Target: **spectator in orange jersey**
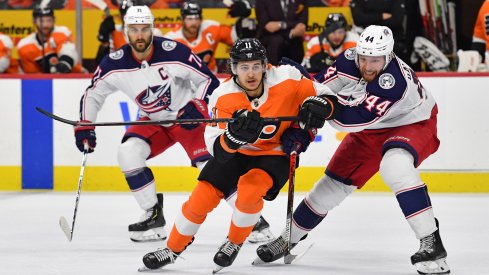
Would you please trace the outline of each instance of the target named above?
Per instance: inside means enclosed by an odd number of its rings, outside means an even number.
[[[478,51],[481,57],[482,63],[486,62],[488,65],[489,63],[486,59],[486,55],[489,55],[489,0],[486,0],[482,5],[479,11],[476,23],[473,32],[472,49]]]
[[[198,55],[211,71],[217,72],[216,62],[214,56],[217,47],[220,42],[230,46],[239,38],[254,36],[252,30],[255,26],[246,17],[250,15],[251,11],[251,5],[245,0],[239,0],[234,2],[230,7],[229,16],[239,18],[234,27],[223,25],[216,21],[212,20],[204,20],[202,17],[202,10],[199,4],[189,1],[185,2],[181,9],[182,25],[177,27],[165,34],[165,38],[169,38],[184,44],[190,48],[194,53]]]
[[[297,124],[290,121],[274,122],[265,122],[263,117],[290,116],[298,116],[301,103],[325,94],[330,94],[320,100],[334,104],[335,98],[327,87],[302,76],[298,70],[290,66],[272,66],[267,62],[266,51],[258,39],[239,39],[231,49],[229,65],[232,75],[219,86],[210,97],[209,106],[213,113],[213,118],[235,118],[231,122],[206,126],[204,138],[209,152],[213,155],[199,175],[199,181],[189,198],[181,207],[167,242],[167,247],[147,254],[143,258],[144,266],[149,269],[157,269],[173,263],[191,242],[208,215],[228,194],[238,193],[230,222],[227,237],[214,256],[215,269],[213,273],[233,264],[242,245],[259,218],[265,200],[273,201],[288,179],[290,162],[289,157],[296,143],[300,145],[296,153],[304,152],[314,137],[314,132],[301,129]],[[333,104],[328,106],[333,117]]]
[[[37,31],[20,40],[17,46],[18,48],[19,59],[22,71],[26,73],[69,73],[73,72],[78,73],[85,71],[80,64],[78,55],[71,37],[71,32],[66,26],[55,26],[55,19],[53,10],[50,8],[40,7],[36,7],[33,11],[34,24]]]
[[[14,45],[10,37],[4,34],[0,33],[0,73],[18,73],[18,64],[16,60],[12,58],[11,53],[12,50]]]
[[[325,26],[323,32],[309,41],[302,65],[306,68],[308,72],[316,73],[324,69],[332,63],[336,58],[339,55],[345,50],[356,46],[356,41],[359,39],[357,34],[347,30],[347,22],[342,13],[330,13],[325,22]]]
[[[104,19],[100,26],[97,38],[101,42],[95,59],[97,64],[98,65],[104,56],[118,49],[129,42],[124,34],[124,22],[123,18],[129,8],[130,7],[136,4],[139,5],[136,1],[130,0],[122,0],[119,7],[120,15],[123,25],[116,25],[112,16],[109,16]],[[161,32],[158,28],[153,28],[153,36],[163,36]]]

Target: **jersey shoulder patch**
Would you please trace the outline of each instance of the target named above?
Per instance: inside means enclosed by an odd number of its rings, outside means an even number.
[[[356,49],[354,48],[348,48],[348,49],[344,51],[344,55],[347,60],[355,60],[356,56]]]
[[[388,73],[384,73],[380,75],[378,81],[379,86],[384,89],[390,89],[394,87],[396,82],[394,77],[392,74]]]
[[[177,42],[172,40],[164,40],[161,45],[162,45],[163,50],[167,51],[171,51],[175,49],[177,46]]]
[[[109,54],[109,57],[114,60],[118,60],[122,58],[124,56],[124,52],[123,49],[120,49],[116,51]]]

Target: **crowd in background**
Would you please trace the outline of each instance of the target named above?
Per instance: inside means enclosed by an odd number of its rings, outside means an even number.
[[[305,66],[309,72],[315,72],[332,63],[337,55],[347,48],[355,46],[356,35],[369,25],[384,25],[392,29],[396,42],[394,52],[417,71],[457,71],[457,65],[467,71],[487,71],[485,64],[486,52],[489,52],[488,40],[489,30],[489,14],[488,1],[480,0],[459,1],[445,0],[308,0],[223,0],[199,0],[194,2],[201,8],[229,8],[233,2],[247,2],[255,11],[256,19],[248,19],[249,14],[240,14],[232,16],[237,18],[235,31],[239,32],[237,37],[219,41],[230,46],[237,38],[250,37],[258,37],[266,48],[269,62],[276,66],[282,57],[287,57]],[[93,71],[104,56],[125,43],[122,29],[117,34],[113,18],[107,18],[101,23],[98,39],[101,43],[95,59],[84,59],[76,54],[75,45],[69,29],[55,24],[53,9],[75,9],[76,0],[0,0],[0,10],[32,9],[37,31],[14,43],[10,36],[0,33],[0,72],[9,73],[64,73]],[[325,14],[324,24],[319,35],[309,40],[305,40],[309,7],[349,7],[354,25],[349,25],[342,14]],[[182,8],[185,0],[134,0],[153,9]],[[215,47],[208,58],[213,62],[208,64],[214,72],[223,72],[226,68],[226,60],[214,60]],[[122,16],[125,0],[103,0],[109,9],[119,9]],[[430,4],[439,6],[431,6],[431,10],[441,10],[441,16],[429,18]],[[82,5],[84,9],[94,8],[94,1],[83,0]],[[16,46],[19,60],[12,58],[11,53]],[[452,3],[453,8],[454,18],[448,15]],[[109,36],[117,45],[109,47]],[[459,49],[472,51],[456,53]],[[213,19],[200,16],[200,20]],[[48,10],[38,9],[40,5]],[[167,35],[160,32],[154,35]],[[120,43],[115,42],[118,36]]]

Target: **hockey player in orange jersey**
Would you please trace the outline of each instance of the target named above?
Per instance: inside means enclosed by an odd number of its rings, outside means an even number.
[[[98,34],[97,38],[101,43],[98,50],[95,60],[97,64],[100,64],[101,60],[108,54],[120,48],[129,42],[124,34],[124,22],[123,18],[127,11],[127,9],[135,4],[135,0],[122,0],[119,7],[120,15],[121,20],[123,24],[115,24],[113,16],[107,16],[100,25]],[[163,36],[162,32],[157,28],[153,28],[153,36],[157,36],[159,37]]]
[[[239,0],[234,2],[230,8],[229,15],[232,17],[239,17],[236,23],[233,27],[227,25],[223,25],[216,21],[202,18],[202,9],[197,3],[188,1],[183,4],[181,10],[182,25],[175,28],[164,35],[166,37],[182,43],[186,45],[205,62],[211,71],[217,72],[216,62],[214,55],[219,42],[232,46],[235,41],[239,38],[251,37],[253,32],[254,26],[247,17],[251,12],[251,5],[245,0]]]
[[[10,37],[7,35],[0,33],[0,73],[18,73],[18,64],[16,60],[12,58],[11,53],[11,52],[13,48],[13,43]]]
[[[50,8],[36,6],[33,11],[33,20],[36,28],[36,32],[32,33],[20,40],[17,46],[18,48],[19,59],[22,71],[26,73],[80,73],[85,71],[82,67],[79,61],[79,57],[76,51],[74,43],[72,41],[71,32],[66,26],[55,26],[55,18],[53,10]]]
[[[487,65],[489,62],[486,58],[489,54],[489,0],[486,0],[482,5],[479,11],[477,19],[474,27],[472,45],[472,50],[476,50],[480,53],[482,63],[486,62]],[[489,64],[487,67],[489,68]]]
[[[307,45],[307,51],[305,54],[302,64],[307,70],[308,72],[315,73],[319,72],[331,64],[336,58],[339,55],[345,50],[356,46],[356,42],[358,39],[358,34],[347,30],[347,22],[342,13],[330,13],[326,19],[323,32],[311,39]]]
[[[146,254],[143,259],[146,269],[157,269],[174,262],[177,258],[193,240],[196,233],[208,214],[218,205],[219,201],[235,191],[237,196],[226,240],[220,247],[214,257],[216,265],[214,273],[232,264],[245,240],[252,230],[260,215],[265,200],[273,200],[288,179],[289,167],[289,155],[295,143],[300,143],[299,153],[305,151],[314,136],[314,130],[304,131],[291,121],[264,123],[263,117],[298,116],[300,104],[312,98],[319,98],[328,104],[331,118],[337,105],[336,97],[331,95],[331,90],[323,85],[303,77],[298,70],[290,66],[275,67],[267,64],[265,49],[257,39],[243,39],[237,41],[231,49],[229,65],[232,75],[215,90],[208,103],[214,118],[236,118],[233,122],[206,126],[205,139],[208,150],[213,156],[199,175],[199,182],[177,216],[165,248]],[[322,98],[317,95],[327,95]]]

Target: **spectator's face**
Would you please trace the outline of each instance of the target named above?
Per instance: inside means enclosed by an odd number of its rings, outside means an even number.
[[[197,15],[188,15],[190,16],[186,16],[183,20],[183,30],[192,36],[197,36],[199,30],[202,22],[202,19]]]
[[[329,42],[331,45],[332,46],[336,48],[336,47],[340,46],[344,39],[346,35],[346,30],[342,28],[339,28],[333,32],[329,34],[328,34],[327,38]]]
[[[55,21],[54,17],[50,16],[40,16],[42,17],[38,17],[34,18],[34,22],[37,30],[40,33],[45,37],[49,37],[54,28]]]
[[[144,53],[148,48],[152,42],[152,30],[151,25],[145,24],[133,24],[127,26],[127,34],[130,44],[135,51],[140,53]]]
[[[258,96],[261,92],[261,87],[264,69],[264,65],[263,65],[261,60],[256,60],[252,61],[245,61],[239,62],[236,66],[236,71],[239,84],[250,91],[247,92],[249,96]]]
[[[372,56],[358,55],[358,60],[359,68],[361,75],[365,81],[370,82],[374,80],[381,72],[382,71],[385,64],[385,57],[383,56]]]

